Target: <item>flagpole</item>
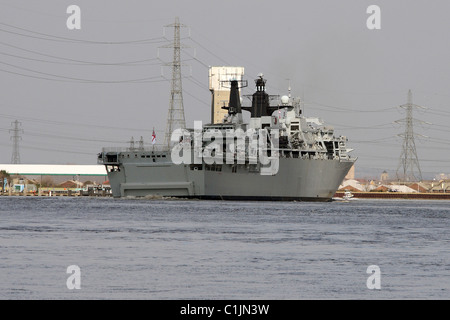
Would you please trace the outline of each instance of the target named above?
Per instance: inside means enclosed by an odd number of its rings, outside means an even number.
[[[156,137],[154,128],[153,126],[152,141],[152,154],[154,151],[154,145],[156,142]]]

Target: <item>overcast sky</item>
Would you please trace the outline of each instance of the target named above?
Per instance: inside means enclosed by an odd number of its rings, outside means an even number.
[[[306,116],[318,116],[335,127],[336,135],[346,135],[358,159],[356,170],[358,177],[378,175],[384,170],[395,174],[401,150],[402,125],[392,123],[406,116],[399,106],[406,103],[408,89],[412,90],[414,103],[428,109],[414,109],[414,117],[433,124],[416,123],[415,131],[426,137],[416,137],[417,150],[424,177],[431,177],[439,173],[450,173],[450,85],[449,0],[383,1],[344,0],[314,1],[277,1],[231,0],[227,1],[61,0],[0,0],[0,83],[2,91],[0,102],[0,163],[10,163],[12,154],[11,121],[21,121],[20,163],[94,164],[102,147],[125,146],[132,136],[138,141],[142,135],[148,145],[154,127],[159,141],[163,140],[169,102],[171,69],[161,65],[172,60],[172,49],[159,48],[172,42],[173,30],[163,26],[173,23],[177,15],[187,27],[182,29],[182,40],[188,47],[181,53],[186,65],[183,69],[184,108],[188,127],[192,127],[194,120],[210,121],[210,93],[208,89],[208,66],[232,65],[244,67],[249,86],[244,93],[252,93],[255,76],[261,72],[266,76],[268,94],[286,94],[289,78],[293,95],[304,98]],[[81,30],[69,30],[66,25],[68,6],[73,4],[81,7]],[[373,4],[381,7],[381,30],[369,30],[366,25],[368,6]]]

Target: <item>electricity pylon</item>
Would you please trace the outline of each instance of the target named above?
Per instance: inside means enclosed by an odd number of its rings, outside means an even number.
[[[174,28],[174,38],[173,43],[162,47],[167,48],[173,48],[173,61],[167,65],[172,67],[171,92],[169,109],[168,113],[164,144],[170,148],[170,141],[172,133],[177,129],[185,129],[185,116],[183,102],[181,74],[181,49],[185,47],[180,41],[180,28],[186,26],[180,24],[178,16],[177,18],[176,16],[175,23],[165,26]]]
[[[20,164],[20,162],[19,141],[23,138],[21,138],[20,133],[23,133],[23,130],[19,128],[21,124],[18,120],[16,120],[10,124],[14,125],[14,128],[9,130],[10,134],[11,132],[12,134],[10,138],[13,142],[13,150],[11,159],[11,163],[14,164]]]
[[[405,129],[404,133],[399,135],[399,136],[403,137],[402,149],[397,170],[397,179],[405,182],[418,181],[422,181],[422,175],[416,149],[415,140],[415,135],[413,127],[415,122],[419,122],[423,123],[424,122],[413,118],[413,108],[425,108],[412,103],[412,93],[410,89],[408,92],[407,104],[399,106],[406,110],[406,118],[401,120],[397,120],[396,123],[405,123]]]

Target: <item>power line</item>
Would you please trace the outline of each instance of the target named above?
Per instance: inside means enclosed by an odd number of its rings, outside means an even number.
[[[387,111],[396,109],[396,107],[390,107],[381,109],[367,110],[360,110],[342,107],[328,106],[324,104],[317,104],[324,107],[328,107],[336,109],[343,111],[368,113],[375,112]],[[398,90],[394,91],[374,92],[344,92],[340,89],[339,93],[353,94],[370,95],[391,94],[401,92]],[[188,38],[195,43],[204,50],[224,63],[228,65],[230,64],[227,61],[218,55],[214,53],[192,37]],[[336,92],[336,90],[333,90],[319,87],[315,85],[309,84],[300,83],[301,86],[306,87],[310,87],[324,91]],[[226,51],[230,54],[240,59],[238,60],[243,60],[242,58],[235,55],[235,52],[229,51],[229,49],[221,46],[216,43],[216,45],[221,48],[220,52]],[[189,54],[193,58],[206,68],[210,68],[208,65],[197,58]],[[282,80],[286,80],[285,77],[272,73],[268,73]],[[261,67],[257,66],[251,62],[247,62],[247,64],[251,65],[255,68],[261,69]],[[204,36],[201,36],[211,42],[213,41]],[[197,30],[196,34],[202,35]],[[283,91],[278,88],[276,88],[279,91]],[[339,112],[337,111],[331,111],[334,112]]]
[[[384,127],[393,125],[393,123],[389,123],[379,124],[367,126],[353,126],[341,124],[339,124],[332,122],[328,122],[328,124],[338,127],[342,129],[348,130],[359,129],[374,129],[387,130]]]
[[[197,44],[199,46],[207,52],[213,56],[220,60],[227,65],[230,65],[226,60],[217,55],[207,48],[197,41],[191,37],[190,40]]]
[[[210,105],[204,101],[199,99],[199,98],[192,94],[185,90],[187,89],[184,89],[183,91],[183,92],[196,100],[201,103],[209,107],[210,107]]]
[[[11,115],[5,114],[0,114],[1,117],[10,118],[17,118],[23,120],[21,121],[26,121],[43,123],[57,125],[69,125],[79,127],[99,128],[104,129],[120,130],[135,131],[140,131],[138,132],[146,131],[151,132],[153,131],[148,129],[130,128],[120,127],[100,125],[95,124],[77,123],[68,122],[42,119],[29,117],[19,117]],[[161,131],[159,130],[155,130],[156,132]]]
[[[148,77],[144,78],[137,79],[115,80],[114,81],[87,79],[80,78],[70,77],[48,73],[34,70],[3,62],[0,61],[0,64],[2,64],[15,68],[26,71],[53,77],[60,78],[62,79],[55,79],[44,77],[29,75],[24,74],[6,70],[0,68],[0,71],[28,77],[42,79],[47,80],[72,82],[83,83],[103,83],[107,84],[122,83],[140,83],[147,82],[150,80],[152,80],[151,82],[159,82],[166,81],[165,79],[161,79],[157,81],[153,79],[162,78],[161,76]]]
[[[209,90],[205,84],[203,84],[195,78],[191,76],[190,76],[186,78],[188,79],[186,80],[188,80],[197,86],[209,92]]]
[[[33,36],[17,32],[15,32],[3,29],[0,29],[0,31],[26,37],[34,38],[44,40],[64,42],[80,43],[91,44],[104,44],[108,45],[131,44],[138,44],[159,43],[166,42],[166,40],[162,41],[160,40],[165,38],[161,36],[153,38],[142,39],[138,40],[118,41],[97,41],[77,39],[58,36],[40,32],[35,31],[23,28],[0,22],[0,25],[7,26],[7,27],[27,32],[33,34],[40,35],[38,36]],[[38,37],[43,36],[45,37]]]
[[[398,158],[381,155],[377,154],[375,155],[363,154],[359,154],[361,160],[368,159],[370,158],[372,161],[372,157],[373,159],[388,160],[398,160]],[[421,159],[421,162],[432,162],[445,163],[450,164],[448,160],[438,159]],[[415,180],[411,180],[409,181],[413,181]]]
[[[338,109],[335,111],[329,110],[327,111],[334,112],[339,112],[346,111],[354,113],[373,113],[373,112],[377,113],[385,111],[395,110],[397,108],[395,107],[390,107],[378,109],[366,110],[353,109],[348,107],[337,106],[333,106],[320,103],[312,101],[304,103],[311,106],[313,106],[318,105],[327,108],[334,109]]]
[[[450,140],[435,138],[427,138],[431,140],[431,142],[442,144],[445,144],[449,145],[450,144]]]
[[[70,58],[56,56],[45,53],[40,52],[23,48],[18,46],[3,42],[0,42],[0,44],[8,47],[23,51],[30,53],[36,54],[38,55],[70,62],[75,62],[83,64],[92,64],[96,65],[103,64],[107,64],[109,63],[105,63],[93,61],[89,61]],[[148,59],[144,59],[132,61],[119,62],[111,63],[110,64],[124,65],[131,64],[139,63],[156,60],[161,60],[158,58],[152,58]]]
[[[116,23],[125,24],[133,24],[138,23],[158,21],[162,20],[166,20],[166,18],[145,19],[137,20],[136,19],[130,20],[121,20],[113,19],[115,20],[100,19],[96,19],[86,18],[86,17],[82,20],[86,21],[97,22],[104,24],[105,23],[111,23],[118,24]],[[58,19],[60,21],[66,18],[66,15],[62,14],[51,14],[48,12],[44,12],[37,10],[33,10],[28,7],[22,7],[10,4],[2,3],[0,3],[0,6],[4,6],[12,8],[16,10],[23,11],[32,12],[30,13],[41,15]]]
[[[390,137],[381,138],[370,140],[352,140],[349,142],[354,143],[381,143],[387,140],[391,140],[396,138],[396,136],[388,136]]]
[[[141,66],[156,65],[160,65],[164,62],[159,58],[152,58],[136,60],[115,62],[106,62],[90,61],[68,58],[57,56],[52,55],[27,49],[6,43],[0,41],[0,44],[9,47],[30,53],[55,59],[62,60],[68,62],[54,61],[34,58],[22,56],[15,54],[0,52],[3,55],[21,59],[42,62],[46,63],[61,64],[73,65],[104,66]],[[195,60],[194,58],[191,59],[183,60],[184,61]],[[153,61],[158,61],[154,63],[147,63]]]
[[[2,69],[0,69],[0,72],[2,72],[20,76],[29,78],[43,80],[59,82],[64,82],[79,83],[83,83],[79,81],[69,80],[55,79],[38,76],[29,75],[21,73],[11,71]]]
[[[156,65],[160,65],[162,62],[150,63],[143,63],[145,62],[157,60],[157,58],[153,59],[147,59],[143,60],[126,62],[112,63],[87,62],[71,62],[53,61],[22,56],[3,52],[0,52],[1,55],[7,56],[24,60],[36,61],[39,62],[55,64],[72,65],[83,66],[136,66],[140,67],[143,66]]]
[[[52,134],[41,133],[34,131],[27,131],[27,135],[29,134],[30,136],[37,137],[42,137],[59,139],[68,140],[79,141],[84,143],[89,142],[95,142],[114,143],[127,143],[123,141],[104,140],[104,139],[85,138],[77,137]]]
[[[97,154],[94,152],[90,153],[81,151],[77,151],[60,149],[42,148],[34,146],[22,145],[21,148],[23,149],[27,149],[43,151],[55,152],[62,153],[78,154],[91,155],[91,156]],[[7,146],[4,144],[0,144],[0,145],[5,146]]]
[[[441,111],[427,110],[427,113],[429,113],[437,115],[446,117],[450,117],[450,112]]]

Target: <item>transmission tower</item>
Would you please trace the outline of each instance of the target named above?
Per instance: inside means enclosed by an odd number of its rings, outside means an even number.
[[[142,136],[141,136],[139,141],[139,145],[138,149],[141,151],[145,150],[144,149],[144,141]]]
[[[407,104],[401,105],[400,107],[406,110],[406,119],[395,121],[398,123],[405,123],[405,129],[404,133],[399,135],[399,136],[403,137],[402,151],[400,156],[399,163],[397,170],[397,179],[405,182],[418,181],[422,181],[422,175],[416,150],[415,140],[414,139],[416,135],[413,129],[414,122],[423,122],[413,118],[413,108],[424,108],[412,103],[412,91],[408,90]]]
[[[135,145],[134,136],[133,138],[132,136],[130,141],[128,141],[130,145],[129,147],[129,151],[135,151]]]
[[[174,38],[173,43],[162,47],[167,48],[173,48],[173,61],[169,64],[165,64],[172,67],[171,93],[170,98],[170,102],[167,120],[164,145],[168,146],[170,149],[170,139],[174,130],[179,129],[185,129],[185,118],[182,92],[181,69],[181,49],[185,47],[184,45],[180,43],[180,28],[186,26],[180,24],[178,16],[177,18],[176,16],[175,23],[165,26],[174,28]]]
[[[19,128],[22,124],[17,120],[11,123],[13,125],[13,129],[8,130],[12,134],[10,138],[13,142],[13,150],[11,159],[11,163],[14,164],[20,164],[19,142],[21,139],[20,133],[23,133],[23,130]]]

